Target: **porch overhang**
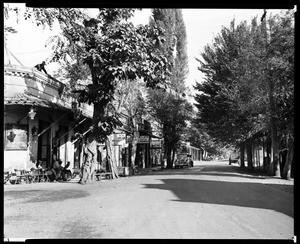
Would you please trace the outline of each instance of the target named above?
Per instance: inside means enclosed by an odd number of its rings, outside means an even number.
[[[5,97],[4,100],[4,105],[26,105],[30,106],[39,107],[49,108],[72,112],[72,105],[69,105],[68,103],[56,101],[57,102],[47,100],[33,96],[33,95],[23,93],[21,94],[16,94],[16,96],[12,97]],[[91,118],[93,117],[90,114],[83,111],[83,115],[86,117]]]

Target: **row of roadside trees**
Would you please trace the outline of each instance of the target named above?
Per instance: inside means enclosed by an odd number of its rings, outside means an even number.
[[[240,148],[241,156],[241,166],[244,167],[244,152],[247,156],[248,167],[253,168],[253,146],[264,146],[266,150],[265,164],[268,174],[289,178],[294,158],[294,10],[289,10],[273,16],[268,16],[266,9],[259,20],[258,17],[253,18],[250,24],[245,21],[236,25],[234,19],[231,23],[230,28],[223,27],[221,31],[215,38],[212,44],[206,46],[199,59],[199,70],[204,73],[206,77],[204,82],[196,84],[195,89],[197,90],[196,103],[198,110],[196,121],[197,126],[203,128],[215,140],[221,143],[235,146]]]

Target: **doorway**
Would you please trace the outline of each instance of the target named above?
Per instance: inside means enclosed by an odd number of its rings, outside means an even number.
[[[43,133],[43,135],[42,133],[38,139],[38,160],[41,161],[42,166],[47,168],[50,167],[50,129],[49,129]],[[39,123],[39,133],[40,133],[45,129],[50,126],[50,122],[40,120]]]

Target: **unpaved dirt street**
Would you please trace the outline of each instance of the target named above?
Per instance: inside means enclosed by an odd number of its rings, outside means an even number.
[[[103,180],[92,185],[81,185],[75,182],[59,183],[39,183],[19,185],[4,185],[4,238],[11,238],[146,238],[225,239],[232,238],[245,239],[292,239],[294,235],[294,207],[293,180],[289,181],[241,173],[237,165],[229,166],[227,161],[213,161],[209,162],[197,162],[193,168],[167,170],[113,180]]]

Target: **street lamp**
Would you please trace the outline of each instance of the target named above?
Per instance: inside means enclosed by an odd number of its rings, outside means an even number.
[[[31,107],[29,112],[27,113],[25,117],[24,117],[18,121],[17,120],[17,124],[18,124],[24,119],[28,117],[32,120],[34,120],[34,118],[36,114],[35,109],[32,107]]]
[[[33,119],[34,121],[34,118],[36,114],[36,113],[33,107],[31,107],[29,113],[28,111],[28,115],[32,121]]]

